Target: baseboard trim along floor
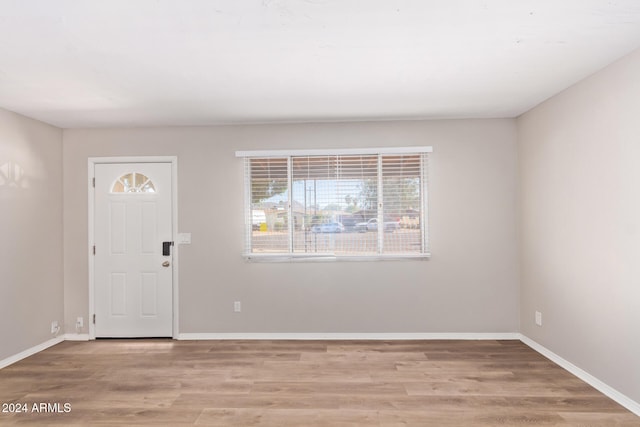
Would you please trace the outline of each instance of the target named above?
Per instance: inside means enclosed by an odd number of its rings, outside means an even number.
[[[640,403],[636,402],[580,368],[568,361],[531,339],[521,334],[519,339],[525,344],[534,350],[555,363],[593,387],[605,395],[640,417]]]
[[[27,349],[23,351],[12,356],[10,356],[0,361],[0,369],[1,369],[17,362],[42,351],[46,349],[64,341],[66,339],[62,336],[59,336]]]
[[[520,333],[182,333],[178,335],[178,340],[520,340]]]

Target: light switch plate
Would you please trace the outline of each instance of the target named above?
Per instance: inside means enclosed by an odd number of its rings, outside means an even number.
[[[540,311],[536,311],[535,314],[535,322],[537,326],[542,326],[542,314]]]
[[[191,244],[191,233],[179,233],[178,236],[178,244]]]

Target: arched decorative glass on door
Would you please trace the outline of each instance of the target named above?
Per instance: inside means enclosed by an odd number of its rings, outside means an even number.
[[[155,193],[156,191],[154,184],[148,177],[143,174],[134,172],[120,176],[114,183],[111,189],[111,193]]]

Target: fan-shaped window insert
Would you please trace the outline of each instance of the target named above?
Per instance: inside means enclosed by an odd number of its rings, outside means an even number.
[[[146,175],[139,173],[133,172],[121,176],[113,185],[111,191],[113,193],[155,193],[156,191],[155,187],[151,180]]]

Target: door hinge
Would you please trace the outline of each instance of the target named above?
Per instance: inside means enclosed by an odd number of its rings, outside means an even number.
[[[97,315],[93,314],[93,323],[95,326],[96,322],[96,316]]]
[[[93,177],[92,180],[92,185],[94,189],[95,187],[95,177]]]
[[[92,249],[93,255],[96,255],[96,246],[94,245]]]

